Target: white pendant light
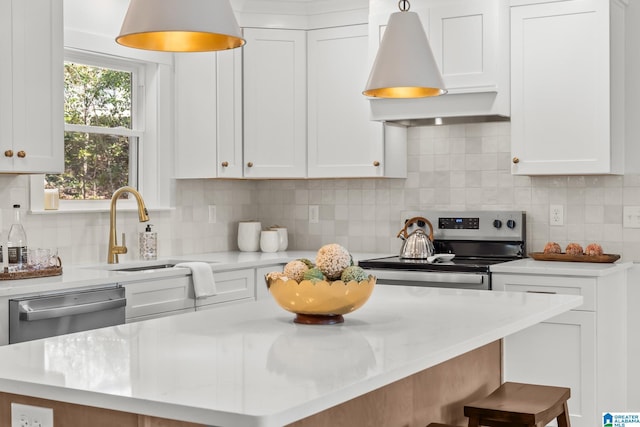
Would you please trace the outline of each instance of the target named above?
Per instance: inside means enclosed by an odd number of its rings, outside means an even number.
[[[399,0],[400,11],[391,15],[380,45],[370,76],[363,94],[370,97],[389,98],[419,98],[437,96],[447,93],[444,84],[426,35],[417,13],[409,11],[409,0]]]
[[[148,50],[178,52],[198,52],[224,50],[239,47],[245,44],[231,6],[228,0],[131,0],[128,10],[123,22],[120,34],[115,41],[122,45],[135,48]]]

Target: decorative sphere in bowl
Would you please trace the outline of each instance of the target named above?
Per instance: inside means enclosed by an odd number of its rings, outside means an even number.
[[[370,275],[366,280],[345,282],[341,280],[332,281],[318,280],[303,280],[299,282],[285,277],[271,277],[267,275],[266,280],[269,291],[277,303],[284,309],[297,315],[293,322],[307,324],[332,324],[341,323],[345,320],[342,315],[352,312],[361,307],[369,298],[376,282],[375,276]]]

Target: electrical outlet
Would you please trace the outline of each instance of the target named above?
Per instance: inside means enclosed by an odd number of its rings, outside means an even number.
[[[217,219],[217,212],[216,205],[208,205],[208,222],[211,223],[216,223]]]
[[[640,228],[640,206],[625,206],[623,209],[623,228]]]
[[[319,206],[317,205],[309,205],[309,223],[318,223],[319,221]]]
[[[11,427],[53,427],[53,409],[28,405],[19,404],[15,403],[11,403]]]
[[[550,221],[549,221],[551,226],[562,226],[564,223],[564,212],[563,205],[550,205]]]

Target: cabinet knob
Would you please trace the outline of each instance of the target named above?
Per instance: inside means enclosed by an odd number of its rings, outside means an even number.
[[[221,164],[222,167],[228,167],[229,165],[230,164],[226,161],[223,161]]]
[[[26,156],[26,152],[21,150],[22,151],[18,151],[17,156],[20,158],[25,158]]]
[[[512,160],[513,164],[518,164],[520,160],[519,159],[518,157],[514,157]]]
[[[376,160],[376,161],[373,162],[373,166],[377,167],[380,166],[380,162]]]
[[[253,162],[248,162],[247,165],[247,167],[251,168],[252,166],[253,168]]]
[[[12,150],[6,150],[4,153],[5,157],[13,157],[13,153],[14,154]]]

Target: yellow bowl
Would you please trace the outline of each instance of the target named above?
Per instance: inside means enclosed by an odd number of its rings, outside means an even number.
[[[354,311],[362,306],[369,298],[376,282],[375,276],[369,276],[368,280],[359,282],[353,281],[346,283],[340,280],[331,282],[303,280],[299,283],[292,279],[285,280],[278,278],[266,278],[268,289],[278,304],[284,309],[297,315],[293,322],[307,324],[332,324],[341,323],[345,320],[342,315]]]

